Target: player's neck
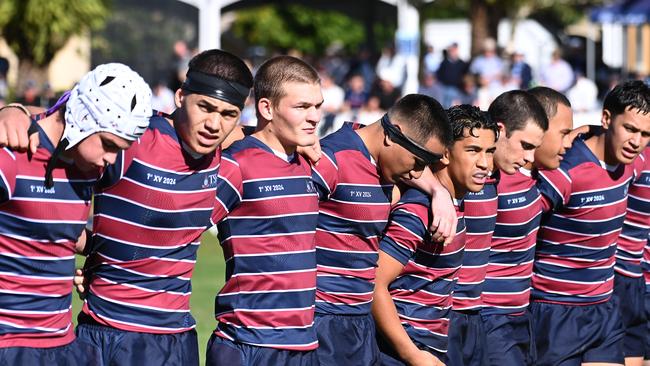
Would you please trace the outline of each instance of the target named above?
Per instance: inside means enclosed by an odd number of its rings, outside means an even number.
[[[272,123],[269,123],[264,126],[264,128],[254,133],[252,136],[256,138],[273,150],[284,153],[287,155],[292,155],[296,150],[298,146],[291,144],[283,143],[282,138],[276,132]]]
[[[63,135],[65,127],[65,122],[62,113],[56,112],[42,119],[37,122],[48,138],[55,148],[59,143]]]
[[[496,150],[494,154],[493,165],[493,173],[495,173],[501,171],[503,171],[502,170],[499,163],[499,159],[497,159],[497,156],[501,157],[502,156],[496,154],[499,154],[499,149],[497,146],[497,152]]]
[[[610,165],[615,165],[618,163],[615,158],[614,154],[610,153],[607,148],[607,132],[605,132],[592,136],[585,140],[585,144],[598,160],[602,161]]]
[[[440,183],[450,194],[450,195],[456,199],[460,199],[466,194],[465,190],[461,188],[456,186],[449,175],[447,168],[443,168],[433,174],[438,178]]]
[[[368,150],[373,159],[378,162],[381,149],[382,149],[384,138],[384,132],[379,122],[375,122],[363,128],[359,129],[355,131],[359,136]]]

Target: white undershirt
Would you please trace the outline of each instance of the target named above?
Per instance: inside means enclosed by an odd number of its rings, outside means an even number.
[[[528,177],[531,177],[531,170],[527,169],[523,167],[520,167],[519,170],[519,172]]]
[[[602,168],[605,169],[610,172],[613,172],[617,170],[619,166],[619,164],[613,165],[606,164],[604,161],[599,160],[599,162]]]
[[[289,154],[272,149],[271,149],[274,154],[275,155],[280,158],[287,162],[291,162],[294,158],[295,157],[295,153]]]

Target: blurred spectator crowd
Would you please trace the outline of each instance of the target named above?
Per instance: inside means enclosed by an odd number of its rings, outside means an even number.
[[[445,108],[460,104],[471,104],[486,110],[495,98],[503,92],[515,89],[526,89],[539,85],[547,86],[566,94],[573,106],[574,112],[596,120],[583,123],[599,123],[598,110],[598,89],[595,83],[573,68],[562,56],[559,50],[555,51],[550,62],[539,70],[533,70],[519,51],[503,57],[498,52],[496,42],[492,39],[487,39],[482,46],[482,53],[469,61],[460,58],[457,44],[453,43],[443,50],[436,50],[428,46],[422,58],[421,75],[418,92],[436,98]],[[338,129],[345,120],[366,124],[376,121],[402,94],[402,89],[405,79],[405,60],[391,48],[385,48],[377,62],[373,64],[365,51],[350,59],[334,56],[312,61],[321,74],[324,100],[324,117],[318,132],[323,136]]]
[[[464,60],[459,57],[458,45],[454,42],[442,51],[429,46],[423,56],[418,92],[435,98],[446,108],[459,104],[471,104],[486,110],[494,99],[503,92],[515,89],[526,89],[539,85],[547,86],[566,94],[572,104],[577,124],[599,123],[598,100],[599,91],[595,83],[584,76],[583,72],[574,69],[562,56],[558,49],[553,53],[551,61],[538,70],[533,70],[521,52],[504,55],[499,54],[496,43],[493,39],[487,39],[482,46],[482,52],[471,60]],[[335,131],[346,121],[368,124],[378,120],[394,102],[401,97],[406,76],[405,60],[393,47],[386,47],[376,63],[366,49],[351,57],[342,56],[341,52],[327,52],[327,56],[316,58],[298,54],[291,55],[303,58],[317,68],[321,76],[324,101],[323,116],[318,133],[323,136]],[[175,108],[173,91],[182,83],[187,67],[187,63],[196,52],[188,47],[184,41],[174,43],[171,72],[152,82],[154,109],[170,114]],[[56,101],[55,94],[48,85],[38,85],[32,81],[27,81],[13,99],[24,104],[47,107]],[[8,101],[8,89],[6,79],[8,64],[5,59],[0,58],[0,106]],[[253,102],[250,97],[241,117],[242,125],[254,128],[256,120]],[[263,59],[248,62],[253,71]]]

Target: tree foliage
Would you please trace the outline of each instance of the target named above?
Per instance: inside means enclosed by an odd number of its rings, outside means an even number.
[[[421,7],[423,18],[469,18],[472,23],[472,54],[477,53],[484,38],[489,37],[496,38],[498,22],[507,17],[514,22],[527,18],[537,19],[547,26],[551,26],[557,30],[578,21],[583,17],[588,8],[602,4],[603,0],[438,0]]]
[[[40,67],[46,66],[52,59],[57,51],[64,46],[71,36],[101,27],[109,14],[109,0],[1,0],[0,5],[0,32],[11,48],[21,61],[26,61]]]
[[[196,45],[198,38],[198,8],[178,1],[146,0],[113,0],[114,9],[111,16],[101,30],[92,33],[92,61],[93,65],[109,62],[121,62],[130,66],[140,74],[147,82],[154,83],[161,81],[165,81],[175,75],[175,59],[173,54],[174,42],[181,40],[187,42],[190,48]]]
[[[304,53],[312,55],[322,55],[329,46],[336,42],[342,45],[344,49],[350,52],[355,52],[364,40],[364,27],[346,15],[333,11],[325,11],[294,4],[291,5],[267,5],[255,8],[238,11],[236,20],[233,26],[234,34],[253,45],[260,45],[273,49],[296,49]]]
[[[534,16],[541,14],[557,17],[557,21],[563,26],[569,25],[574,23],[581,19],[585,14],[585,9],[602,4],[603,0],[484,0],[487,6],[497,14],[501,14],[508,17],[523,16],[521,17]],[[422,18],[463,18],[467,17],[471,9],[471,0],[437,0],[422,6]]]

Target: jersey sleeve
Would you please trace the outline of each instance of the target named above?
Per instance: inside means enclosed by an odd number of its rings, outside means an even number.
[[[417,249],[424,240],[429,222],[428,208],[416,203],[397,204],[392,210],[385,233],[379,245],[381,250],[404,265],[413,257]]]
[[[316,187],[320,201],[328,200],[336,188],[338,179],[338,167],[334,153],[331,151],[326,151],[324,148],[322,152],[322,157],[318,163],[312,167],[312,179]]]
[[[239,205],[242,200],[243,190],[243,183],[241,171],[238,163],[229,155],[222,155],[217,182],[217,186],[216,199],[213,212],[211,218],[211,225],[216,224],[222,220],[234,209]]]
[[[553,170],[540,170],[537,185],[539,190],[542,195],[542,199],[545,211],[554,210],[566,205],[569,201],[572,190],[572,182],[569,173],[561,167]]]
[[[15,154],[7,148],[2,148],[0,151],[0,204],[9,201],[12,197],[16,187],[17,164]]]

